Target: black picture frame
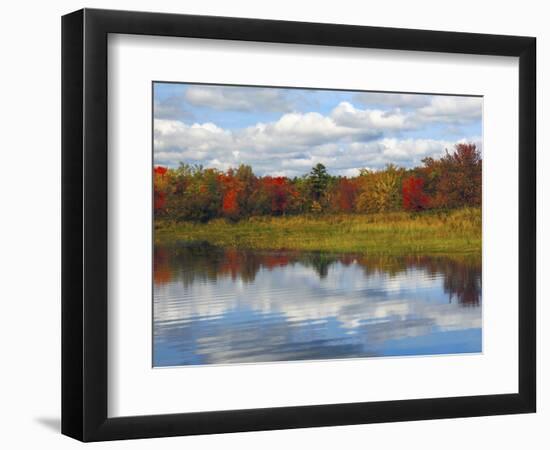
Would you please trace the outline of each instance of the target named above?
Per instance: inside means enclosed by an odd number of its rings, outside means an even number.
[[[84,9],[62,17],[62,433],[83,441],[92,441],[307,427],[433,419],[535,412],[536,402],[536,38],[525,37],[266,20]],[[107,234],[107,37],[109,33],[185,37],[248,41],[489,55],[515,56],[519,58],[519,288],[518,296],[519,326],[519,392],[506,394],[271,408],[109,418],[107,414],[108,385],[107,366]]]

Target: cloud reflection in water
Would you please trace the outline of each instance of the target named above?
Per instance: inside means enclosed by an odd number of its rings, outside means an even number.
[[[154,366],[239,363],[404,355],[481,352],[481,263],[476,259],[440,257],[370,258],[358,255],[329,255],[316,253],[262,252],[227,250],[205,246],[155,247],[154,320]]]

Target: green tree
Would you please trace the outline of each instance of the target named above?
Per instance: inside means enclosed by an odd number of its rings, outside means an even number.
[[[324,195],[328,185],[330,181],[330,176],[327,171],[325,165],[319,163],[313,167],[309,175],[309,179],[311,192],[313,200],[319,202]]]
[[[241,164],[235,172],[234,175],[240,186],[240,194],[238,198],[239,208],[243,216],[250,216],[254,210],[254,206],[252,199],[254,192],[258,187],[258,179],[254,174],[251,166],[247,165]]]

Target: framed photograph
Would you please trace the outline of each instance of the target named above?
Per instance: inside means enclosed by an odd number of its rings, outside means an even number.
[[[94,441],[535,412],[536,398],[536,177],[536,38],[343,25],[84,9],[62,17],[62,288],[62,433],[83,441]]]

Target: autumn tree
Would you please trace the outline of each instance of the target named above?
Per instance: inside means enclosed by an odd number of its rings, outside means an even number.
[[[401,181],[403,174],[403,170],[398,168],[392,164],[388,164],[384,170],[378,171],[361,170],[358,183],[359,183],[361,192],[358,197],[356,204],[356,210],[359,212],[384,212],[396,210],[401,207]]]
[[[238,219],[240,211],[238,199],[242,191],[242,186],[238,179],[234,176],[234,171],[231,169],[225,173],[221,173],[218,175],[218,179],[222,196],[222,200],[221,211],[224,216],[231,219]]]
[[[288,181],[287,177],[273,177],[267,176],[262,178],[262,187],[270,204],[271,213],[275,215],[280,215],[285,213],[293,199],[297,194]]]
[[[414,211],[420,211],[429,208],[429,197],[424,191],[424,179],[411,175],[403,181],[402,189],[403,207],[405,210]]]
[[[177,169],[173,170],[169,170],[172,187],[166,201],[166,210],[169,218],[176,221],[185,220],[199,221],[204,222],[218,216],[221,208],[222,198],[221,184],[219,181],[220,172],[215,169],[210,168],[206,169],[199,165],[191,166],[183,164]]]
[[[323,164],[316,164],[307,175],[291,178],[280,176],[256,176],[250,166],[243,165],[223,171],[213,168],[205,168],[200,165],[180,164],[176,169],[156,165],[153,169],[153,205],[155,217],[176,221],[190,221],[205,222],[218,217],[235,220],[253,216],[315,213],[319,214],[342,213],[371,213],[401,210],[420,211],[429,208],[446,209],[481,205],[481,154],[474,144],[457,144],[452,153],[447,152],[442,158],[425,158],[421,166],[405,169],[391,164],[378,171],[363,169],[357,177],[331,176]]]
[[[353,212],[359,187],[356,180],[345,178],[339,178],[336,183],[335,183],[331,193],[331,207],[334,212]]]
[[[427,189],[433,197],[433,206],[439,208],[454,208],[468,206],[481,206],[482,169],[481,155],[475,144],[467,144],[461,143],[456,145],[453,153],[446,152],[445,156],[440,159],[427,158],[423,160],[424,167],[422,169],[428,184]]]
[[[163,214],[165,206],[168,187],[168,182],[166,174],[167,172],[167,167],[157,166],[153,168],[153,196],[154,214]]]
[[[308,177],[309,176],[305,175],[301,177],[296,177],[291,180],[292,185],[295,193],[292,203],[290,206],[290,211],[297,214],[306,213],[311,211],[312,201]]]
[[[251,166],[247,165],[241,164],[234,173],[234,175],[240,187],[240,194],[238,197],[238,206],[240,211],[243,216],[248,216],[252,214],[254,207],[251,201],[252,196],[254,192],[258,187],[258,179],[254,174]]]

